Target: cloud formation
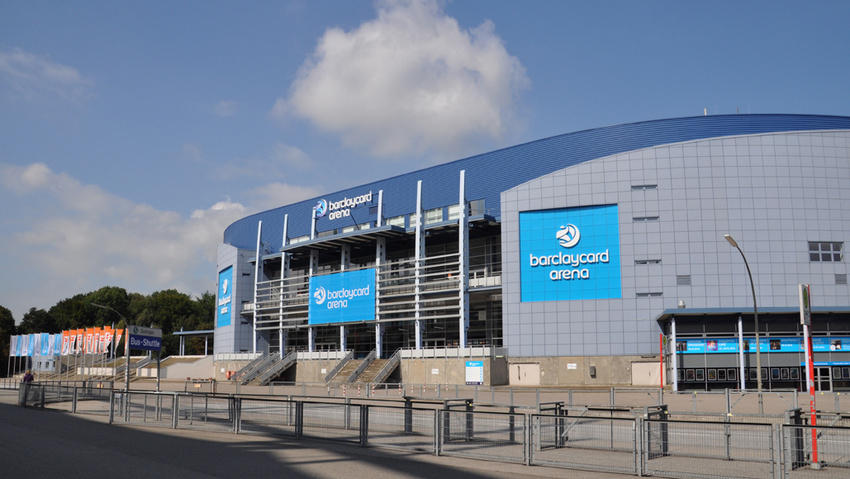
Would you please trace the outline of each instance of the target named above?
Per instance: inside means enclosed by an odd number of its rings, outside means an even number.
[[[8,298],[13,304],[8,305],[18,315],[30,306],[49,307],[60,299],[108,285],[117,285],[136,292],[147,293],[162,289],[174,288],[192,295],[214,289],[214,270],[216,247],[226,226],[247,213],[245,207],[228,199],[217,203],[206,209],[194,211],[188,218],[176,212],[158,210],[148,205],[135,203],[107,192],[97,186],[84,184],[66,174],[53,172],[46,164],[36,163],[24,166],[0,165],[0,185],[26,208],[31,207],[35,214],[16,218],[16,232],[3,233],[4,247],[0,261],[18,272],[4,277],[1,281],[34,281],[31,288],[3,288],[32,291],[32,297]]]
[[[340,135],[345,145],[384,158],[432,152],[447,154],[460,154],[480,140],[498,140],[515,126],[517,94],[530,83],[519,60],[508,53],[492,22],[487,21],[470,30],[461,29],[455,19],[446,15],[435,0],[387,0],[379,2],[377,18],[347,32],[337,28],[326,30],[310,59],[302,65],[286,99],[278,98],[271,112],[272,116],[282,119],[293,116],[307,119],[320,129]]]
[[[74,103],[80,103],[90,99],[93,95],[91,89],[92,81],[86,78],[78,71],[71,67],[50,61],[37,55],[16,48],[0,52],[0,76],[7,82],[18,97],[30,100],[58,97]]]

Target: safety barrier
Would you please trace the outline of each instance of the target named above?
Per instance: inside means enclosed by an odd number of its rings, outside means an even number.
[[[539,407],[540,414],[479,411],[470,399],[434,401],[406,398],[404,403],[379,399],[287,398],[264,396],[175,393],[112,390],[110,404],[110,423],[215,431],[236,434],[270,434],[335,441],[356,445],[393,448],[426,453],[532,465],[665,477],[740,478],[779,478],[850,477],[850,427],[801,425],[798,410],[786,417],[789,424],[668,420],[664,406],[644,408],[644,413],[626,417],[612,413],[575,416],[562,402]],[[44,386],[26,386],[26,396],[37,404],[46,395]]]

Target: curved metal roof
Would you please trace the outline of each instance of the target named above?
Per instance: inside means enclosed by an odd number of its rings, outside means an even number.
[[[289,237],[309,235],[312,208],[321,197],[333,201],[384,190],[384,218],[415,212],[415,194],[417,181],[423,181],[423,209],[428,209],[456,204],[460,170],[466,170],[467,199],[472,200],[483,199],[488,213],[499,218],[501,192],[554,171],[599,158],[655,146],[711,138],[783,132],[850,129],[850,117],[807,115],[769,114],[765,115],[718,115],[658,120],[604,127],[555,136],[415,171],[258,213],[234,222],[224,231],[224,242],[240,248],[253,249],[256,245],[257,223],[263,221],[263,243],[277,252],[281,247],[284,215],[289,213]],[[354,210],[349,225],[366,222],[369,214],[362,208]],[[339,224],[319,223],[319,230],[339,228]]]

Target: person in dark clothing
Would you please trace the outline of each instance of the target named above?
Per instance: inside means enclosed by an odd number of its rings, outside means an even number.
[[[28,370],[24,376],[22,381],[25,382],[33,382],[34,378],[33,374]]]

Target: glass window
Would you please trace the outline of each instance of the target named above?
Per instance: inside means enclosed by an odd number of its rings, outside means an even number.
[[[811,262],[843,262],[843,242],[809,242],[809,253]]]

